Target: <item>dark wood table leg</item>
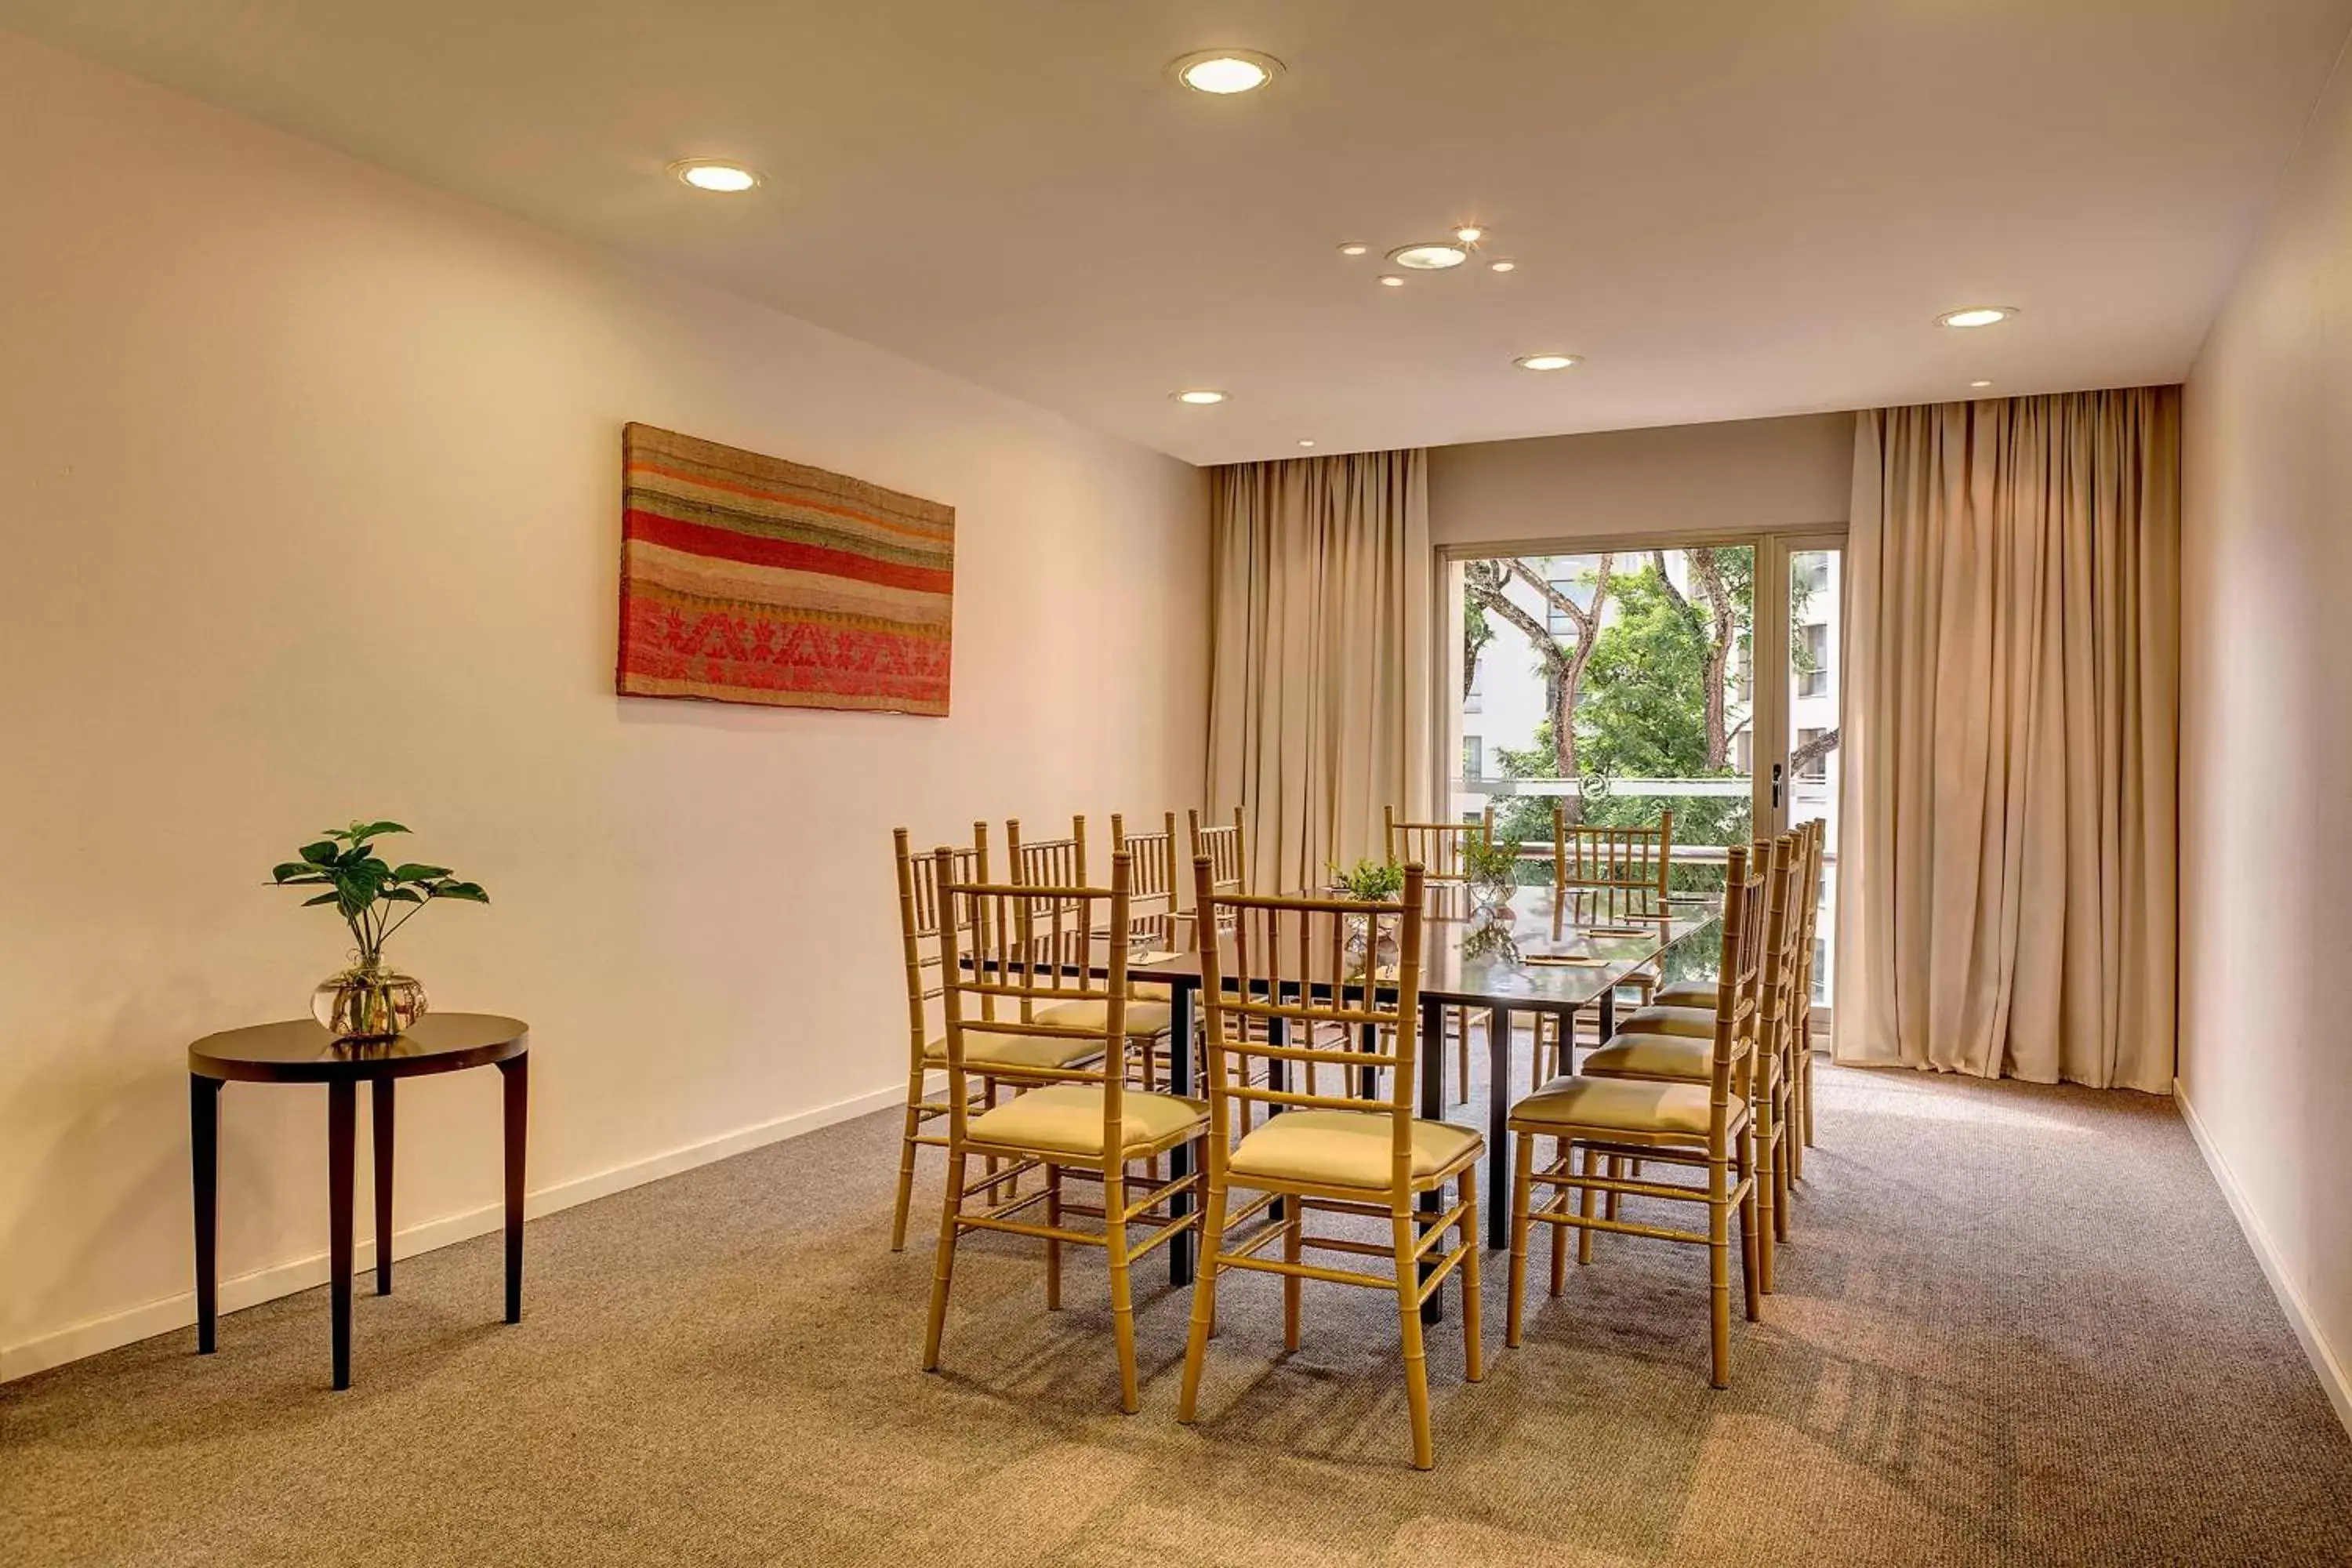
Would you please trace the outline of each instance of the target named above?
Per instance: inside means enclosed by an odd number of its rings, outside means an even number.
[[[372,1125],[374,1184],[375,1231],[375,1282],[377,1295],[390,1295],[393,1286],[393,1204],[394,1131],[394,1079],[384,1076],[373,1080]]]
[[[502,1077],[504,1121],[504,1166],[506,1291],[505,1321],[519,1322],[522,1314],[523,1232],[525,1217],[528,1103],[528,1053],[499,1063]]]
[[[1488,1173],[1485,1184],[1488,1247],[1491,1251],[1508,1248],[1511,1197],[1508,1118],[1510,1097],[1509,1060],[1512,1026],[1509,1008],[1496,1005],[1489,1012],[1489,1058],[1487,1155]]]
[[[1195,995],[1192,986],[1179,983],[1171,985],[1171,1014],[1169,1093],[1181,1097],[1193,1094],[1193,1024]],[[1171,1285],[1177,1287],[1190,1286],[1194,1279],[1195,1234],[1189,1230],[1176,1236],[1168,1245]],[[1180,1179],[1193,1173],[1192,1147],[1187,1142],[1171,1151],[1171,1179]],[[1187,1188],[1173,1194],[1170,1202],[1171,1216],[1177,1219],[1195,1210],[1192,1192]]]
[[[1290,1043],[1287,1017],[1273,1016],[1265,1020],[1268,1045],[1286,1048]],[[1281,1059],[1269,1058],[1267,1065],[1268,1088],[1286,1091],[1288,1087],[1288,1064]],[[1282,1221],[1288,1217],[1288,1198],[1276,1194],[1266,1212],[1272,1220]],[[1281,1104],[1268,1103],[1262,1108],[1269,1120],[1286,1109]],[[1299,994],[1296,987],[1284,987],[1278,995],[1286,999]],[[1310,1064],[1305,1070],[1305,1079],[1312,1089],[1313,1071]]]
[[[1616,1031],[1616,986],[1612,984],[1601,992],[1597,1004],[1597,1039],[1605,1044]],[[1572,1072],[1572,1043],[1570,1048],[1564,1056],[1562,1072]],[[1572,1042],[1572,1034],[1562,1037]]]
[[[216,1349],[217,1307],[217,1218],[219,1104],[223,1080],[190,1075],[195,1287],[199,1353],[209,1354]]]
[[[1442,1004],[1425,998],[1421,1004],[1420,1034],[1421,1041],[1418,1115],[1426,1120],[1443,1120],[1446,1007]],[[1423,1303],[1422,1317],[1425,1324],[1440,1321],[1444,1317],[1442,1288]],[[1421,1195],[1417,1206],[1428,1213],[1443,1208],[1443,1192],[1433,1190]],[[1434,1265],[1425,1258],[1419,1267],[1420,1277],[1425,1280]]]
[[[1364,1067],[1357,1070],[1357,1091],[1360,1098],[1370,1100],[1379,1098],[1378,1067]],[[1369,1055],[1379,1051],[1378,1026],[1370,1024],[1359,1025],[1357,1045],[1360,1052]]]
[[[349,1389],[351,1355],[356,1099],[354,1081],[345,1079],[329,1084],[329,1109],[332,1387],[338,1390]]]

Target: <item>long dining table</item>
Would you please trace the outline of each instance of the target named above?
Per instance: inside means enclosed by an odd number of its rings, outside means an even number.
[[[1717,922],[1719,900],[1706,893],[1631,902],[1622,891],[1601,894],[1523,887],[1499,912],[1475,911],[1460,884],[1432,883],[1423,923],[1418,1115],[1433,1121],[1444,1118],[1445,1014],[1455,1008],[1482,1009],[1487,1016],[1486,1225],[1488,1247],[1499,1250],[1508,1247],[1510,1173],[1507,1120],[1513,1097],[1510,1071],[1514,1016],[1521,1013],[1556,1016],[1563,1041],[1573,1041],[1578,1014],[1593,1007],[1602,1038],[1613,1031],[1616,992],[1633,973]],[[1130,962],[1129,979],[1167,984],[1172,1000],[1171,1041],[1192,1041],[1202,979],[1201,955],[1193,950]],[[1171,1283],[1190,1284],[1194,1266],[1194,1237],[1187,1232],[1170,1245]],[[1170,1093],[1194,1093],[1194,1051],[1179,1047],[1171,1051]],[[1191,1151],[1176,1151],[1174,1174],[1189,1173]],[[1177,1213],[1191,1212],[1192,1194],[1176,1196]]]

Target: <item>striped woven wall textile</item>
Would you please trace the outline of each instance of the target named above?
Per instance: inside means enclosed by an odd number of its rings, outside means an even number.
[[[825,471],[632,422],[624,430],[624,516],[618,690],[624,694],[944,716],[949,712],[953,566],[954,509]]]

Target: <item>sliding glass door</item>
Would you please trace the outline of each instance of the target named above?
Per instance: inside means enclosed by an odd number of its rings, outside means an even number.
[[[1727,847],[1820,816],[1835,827],[1839,720],[1843,539],[1771,536],[1663,547],[1575,548],[1453,558],[1447,575],[1450,621],[1448,757],[1459,760],[1447,786],[1454,815],[1472,817],[1492,805],[1500,836],[1548,847],[1555,805],[1573,822],[1649,823],[1672,811],[1679,881],[1692,888],[1719,886]],[[1825,955],[1815,966],[1824,1002],[1831,964]]]

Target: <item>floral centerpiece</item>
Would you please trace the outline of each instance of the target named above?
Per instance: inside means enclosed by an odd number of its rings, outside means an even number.
[[[1507,905],[1516,889],[1521,843],[1517,840],[1493,840],[1482,835],[1468,836],[1461,853],[1461,865],[1467,879],[1474,906],[1480,913],[1491,913]]]
[[[1347,979],[1360,979],[1370,970],[1392,974],[1398,957],[1397,939],[1392,930],[1382,926],[1379,914],[1370,912],[1340,916],[1347,929],[1342,952]],[[1334,882],[1334,891],[1360,903],[1389,903],[1396,900],[1404,889],[1404,869],[1392,860],[1376,862],[1367,858],[1344,870],[1335,863],[1328,868]]]
[[[299,858],[275,866],[272,885],[325,888],[303,907],[332,907],[347,923],[354,942],[351,967],[321,983],[313,996],[313,1013],[321,1025],[343,1040],[385,1039],[397,1036],[428,1009],[422,984],[384,966],[383,943],[430,901],[489,902],[479,884],[457,879],[448,868],[415,862],[393,865],[375,853],[375,839],[410,831],[395,821],[355,822],[299,849]]]

